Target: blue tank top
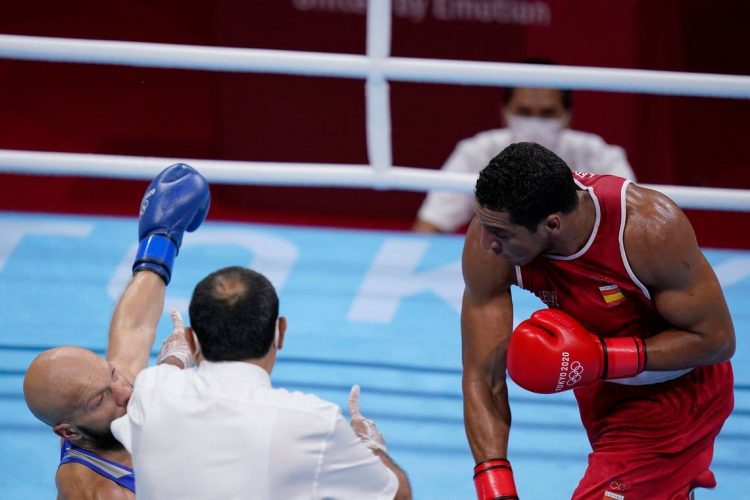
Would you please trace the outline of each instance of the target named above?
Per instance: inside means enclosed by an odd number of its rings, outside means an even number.
[[[113,481],[119,485],[135,493],[135,481],[133,469],[99,456],[93,453],[76,446],[65,439],[62,444],[61,449],[60,465],[73,462],[81,464],[93,471]]]

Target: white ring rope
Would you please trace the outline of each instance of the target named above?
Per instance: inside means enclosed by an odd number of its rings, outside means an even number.
[[[227,184],[314,187],[345,187],[404,190],[409,191],[448,190],[471,193],[476,180],[476,174],[437,171],[420,168],[392,167],[382,172],[365,165],[230,161],[216,160],[66,153],[32,152],[28,151],[0,150],[0,171],[46,175],[72,175],[149,180],[167,165],[176,162],[186,162],[197,168],[212,182]],[[660,191],[667,195],[683,208],[750,212],[750,190],[641,184]]]
[[[185,162],[197,168],[211,181],[224,184],[317,187],[348,187],[421,191],[436,189],[471,192],[477,176],[471,174],[443,172],[420,168],[393,167],[381,172],[368,165],[344,164],[323,164],[280,162],[257,162],[133,156],[0,150],[0,171],[44,175],[69,175],[149,180],[167,165],[177,162]]]
[[[391,25],[391,1],[369,1],[367,17],[367,55],[339,54],[275,50],[217,47],[7,35],[0,35],[0,58],[75,63],[88,63],[215,71],[253,72],[366,79],[367,147],[370,165],[313,164],[174,159],[145,157],[0,150],[0,172],[95,176],[148,180],[168,163],[186,161],[201,169],[211,181],[219,183],[302,186],[353,187],[423,191],[438,189],[471,192],[476,175],[392,166],[391,122],[388,80],[433,83],[469,84],[495,86],[530,86],[731,98],[750,98],[750,77],[744,76],[565,66],[545,66],[521,64],[390,57]],[[650,186],[667,194],[684,208],[750,211],[750,190],[716,189],[673,186]]]
[[[745,76],[627,69],[566,66],[544,66],[527,64],[392,57],[382,60],[372,60],[363,55],[258,49],[196,46],[134,42],[0,35],[0,57],[25,60],[125,65],[130,66],[237,72],[249,72],[356,78],[366,79],[373,71],[381,72],[388,80],[412,82],[466,84],[493,86],[532,86],[609,91],[733,98],[750,98],[750,77]]]

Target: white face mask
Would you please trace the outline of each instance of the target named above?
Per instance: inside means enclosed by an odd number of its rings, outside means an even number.
[[[560,135],[567,124],[568,120],[567,114],[561,118],[546,118],[519,116],[510,113],[506,113],[505,118],[511,133],[514,142],[534,142],[554,151],[558,144]]]

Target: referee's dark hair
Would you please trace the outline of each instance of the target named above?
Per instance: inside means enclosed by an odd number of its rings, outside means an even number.
[[[234,266],[221,269],[210,274],[196,285],[190,302],[189,313],[191,326],[199,341],[203,356],[207,361],[236,361],[261,358],[267,354],[275,337],[275,330],[279,309],[279,301],[274,287],[266,277],[259,273],[243,267]]]

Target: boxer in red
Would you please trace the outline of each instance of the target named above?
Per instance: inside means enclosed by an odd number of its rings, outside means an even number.
[[[501,151],[480,174],[475,191],[475,218],[467,232],[463,256],[464,294],[462,311],[463,387],[466,432],[476,463],[474,477],[478,499],[518,499],[507,451],[510,417],[505,372],[524,389],[545,394],[573,389],[592,449],[587,469],[572,497],[578,500],[688,499],[696,487],[715,487],[716,481],[710,470],[714,441],[733,406],[733,379],[730,361],[736,347],[732,321],[719,282],[698,246],[693,229],[682,211],[666,196],[618,177],[574,173],[553,153],[534,143],[516,143]],[[513,329],[511,284],[532,291],[548,306]]]

